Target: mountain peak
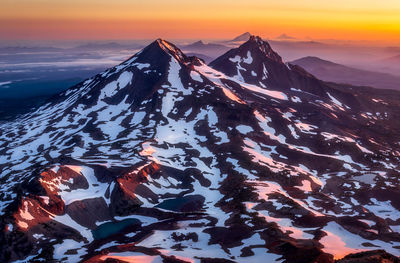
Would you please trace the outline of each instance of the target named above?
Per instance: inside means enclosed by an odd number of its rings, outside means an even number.
[[[173,44],[167,41],[160,38],[156,40],[155,43],[166,52],[180,60],[184,59],[186,57],[180,49]]]
[[[178,61],[186,65],[189,61],[188,57],[177,47],[173,44],[163,39],[158,38],[135,55],[133,56],[135,59],[130,58],[128,61],[132,61],[144,63],[149,63],[152,65],[157,65],[164,64],[160,62],[165,60],[165,63],[169,63],[170,57],[174,58]]]
[[[295,40],[296,38],[291,36],[284,33],[276,37],[277,40]]]
[[[252,35],[247,42],[242,45],[244,45],[248,44],[253,45],[257,45],[258,48],[269,58],[275,61],[283,63],[282,59],[272,48],[268,42],[263,40],[261,37]]]
[[[204,42],[202,40],[198,40],[200,41],[197,41],[191,44],[196,45],[204,45]]]
[[[238,36],[231,40],[232,41],[234,42],[239,41],[247,41],[252,35],[248,32],[246,32]]]
[[[262,40],[263,39],[259,36],[254,35],[250,35],[249,40],[250,41],[261,42]]]
[[[261,37],[253,35],[251,35],[248,41],[244,43],[241,47],[254,48],[254,46],[255,46],[261,50],[268,58],[277,62],[283,63],[282,59],[272,48],[268,42],[263,40]]]

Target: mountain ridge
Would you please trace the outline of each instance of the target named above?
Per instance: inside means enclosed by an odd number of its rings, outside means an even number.
[[[309,72],[321,79],[328,81],[339,83],[346,83],[361,86],[371,86],[377,88],[399,90],[400,88],[400,78],[396,76],[387,73],[383,73],[365,70],[360,69],[343,65],[326,60],[321,59],[317,57],[304,57],[291,62],[290,63],[298,65],[304,68]]]

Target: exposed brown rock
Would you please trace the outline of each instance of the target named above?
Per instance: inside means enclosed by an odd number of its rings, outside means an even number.
[[[110,207],[112,212],[116,215],[126,215],[131,213],[143,203],[135,196],[136,188],[142,183],[147,181],[147,176],[156,172],[160,169],[159,165],[153,162],[139,170],[135,170],[131,172],[125,174],[117,179],[116,182],[117,182],[111,194],[111,203]]]

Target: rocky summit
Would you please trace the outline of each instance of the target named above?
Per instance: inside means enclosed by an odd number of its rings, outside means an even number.
[[[269,44],[258,37],[252,35],[248,41],[224,54],[208,65],[196,57],[188,57],[170,42],[158,39],[126,61],[53,97],[38,109],[30,113],[0,124],[0,244],[0,262],[276,262],[397,262],[400,254],[400,194],[399,183],[400,145],[400,92],[328,83],[319,80],[298,66],[285,63]]]

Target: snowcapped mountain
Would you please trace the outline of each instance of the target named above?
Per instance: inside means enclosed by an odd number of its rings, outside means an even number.
[[[188,57],[171,43],[158,39],[128,60],[56,96],[36,111],[0,125],[1,213],[1,241],[0,258],[4,262],[18,260],[26,261],[87,262],[289,262],[330,262],[351,253],[381,249],[398,256],[400,244],[399,160],[400,154],[400,93],[323,83],[298,66],[284,63],[279,55],[261,38],[252,36],[247,42],[223,55],[207,65],[197,57]]]

